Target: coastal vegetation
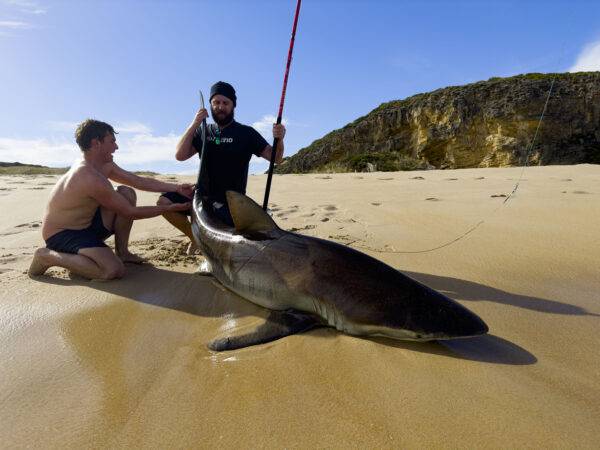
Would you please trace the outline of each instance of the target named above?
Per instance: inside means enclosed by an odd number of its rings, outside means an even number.
[[[487,80],[460,86],[452,86],[398,100],[383,103],[369,113],[326,135],[284,160],[276,169],[277,173],[384,171],[520,166],[526,163],[537,165],[591,163],[600,165],[600,72],[582,72],[578,73],[531,73],[506,78],[494,77]]]

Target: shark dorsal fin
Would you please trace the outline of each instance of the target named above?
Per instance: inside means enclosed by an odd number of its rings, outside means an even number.
[[[273,220],[258,204],[248,197],[240,193],[233,191],[227,191],[226,196],[231,215],[237,232],[241,233],[268,232],[279,228]]]

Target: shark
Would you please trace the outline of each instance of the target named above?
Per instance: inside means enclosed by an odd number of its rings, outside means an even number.
[[[381,261],[346,245],[281,229],[269,214],[250,198],[238,192],[228,191],[226,195],[234,226],[228,226],[220,221],[197,193],[193,201],[192,214],[192,234],[204,257],[201,272],[215,277],[222,285],[250,302],[271,310],[264,324],[246,334],[218,338],[207,345],[214,351],[232,350],[268,342],[317,327],[328,326],[348,335],[367,337],[384,337],[401,340],[420,341],[442,340],[478,336],[488,332],[488,327],[480,317],[456,301],[413,279]]]

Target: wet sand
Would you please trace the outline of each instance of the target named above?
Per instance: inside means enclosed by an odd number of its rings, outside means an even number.
[[[87,281],[55,268],[35,280],[25,274],[35,248],[41,244],[40,223],[43,207],[56,176],[0,176],[0,374],[0,441],[3,448],[594,448],[600,441],[600,359],[598,331],[600,324],[600,166],[583,165],[526,168],[515,195],[503,204],[522,174],[521,168],[357,174],[319,174],[274,176],[271,197],[273,216],[282,228],[334,240],[358,248],[453,298],[477,313],[491,328],[488,336],[443,342],[418,343],[349,337],[327,327],[259,346],[223,353],[210,352],[205,345],[216,337],[240,333],[262,323],[268,312],[227,291],[211,278],[192,274],[201,258],[185,256],[186,239],[159,217],[134,223],[132,250],[149,258],[151,265],[128,265],[125,279],[109,282]],[[266,176],[251,176],[248,193],[261,204]],[[139,193],[139,204],[154,204],[155,194]]]

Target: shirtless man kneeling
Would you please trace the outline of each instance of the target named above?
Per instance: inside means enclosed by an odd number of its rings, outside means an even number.
[[[51,266],[60,266],[89,279],[110,279],[122,277],[125,271],[123,262],[141,263],[143,259],[128,250],[129,236],[133,220],[154,217],[168,212],[188,210],[191,203],[150,206],[136,206],[136,193],[131,187],[146,191],[155,192],[175,191],[189,198],[193,196],[194,185],[165,183],[154,179],[137,176],[117,166],[113,161],[113,154],[118,148],[113,127],[106,123],[89,119],[79,125],[75,133],[76,141],[83,153],[83,160],[75,165],[59,179],[52,191],[43,219],[42,232],[47,247],[37,249],[28,272],[30,276],[41,275]],[[104,242],[111,234],[115,235],[115,254]],[[114,189],[109,180],[124,184]]]

